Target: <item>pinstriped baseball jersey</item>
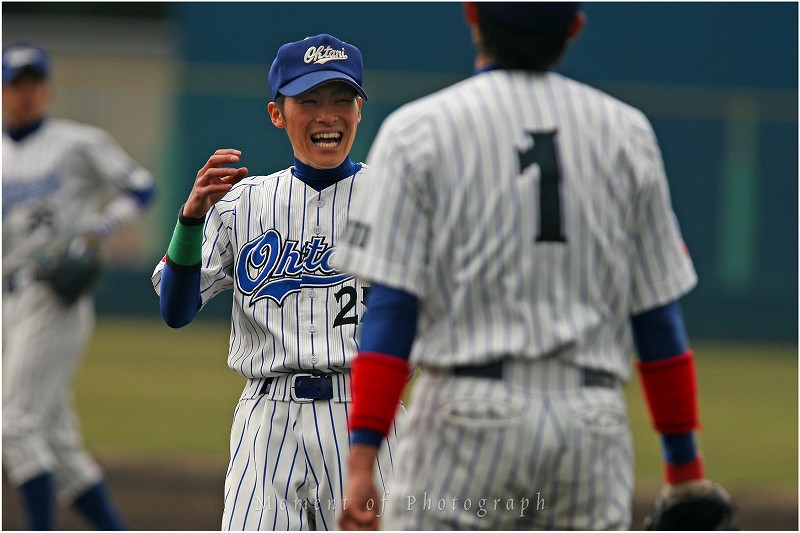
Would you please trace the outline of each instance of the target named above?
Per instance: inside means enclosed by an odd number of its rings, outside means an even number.
[[[335,248],[345,230],[351,202],[368,169],[360,164],[356,173],[318,192],[293,175],[291,168],[266,176],[247,177],[209,210],[204,227],[200,292],[203,305],[216,295],[230,288],[233,292],[232,320],[228,366],[248,379],[235,411],[230,440],[230,461],[225,484],[225,501],[222,530],[326,530],[335,528],[335,517],[342,507],[342,488],[348,472],[346,459],[350,443],[347,429],[348,403],[351,399],[348,369],[357,352],[357,333],[368,285],[349,274],[338,273],[330,264]],[[313,370],[332,375],[333,400],[300,403],[292,398],[293,375]],[[378,457],[379,482],[383,488],[392,472],[392,454],[397,442],[396,430],[387,440]],[[161,273],[165,265],[162,261],[153,272],[154,287],[160,292]]]
[[[40,128],[20,142],[15,142],[7,134],[3,134],[3,199],[2,203],[3,241],[3,269],[4,273],[26,266],[55,236],[88,231],[95,228],[106,231],[133,217],[138,211],[134,198],[124,195],[110,207],[109,200],[118,194],[121,189],[140,190],[152,187],[153,179],[149,172],[138,166],[106,131],[93,126],[64,119],[47,119]]]
[[[232,322],[228,366],[247,378],[260,378],[298,370],[337,371],[348,367],[357,350],[356,335],[368,286],[350,275],[337,272],[330,263],[334,248],[344,231],[355,184],[368,172],[365,166],[354,174],[318,192],[292,176],[290,168],[268,176],[248,177],[234,187],[208,214],[204,229],[201,295],[203,305],[222,291],[233,289]],[[162,263],[157,266],[153,276],[154,285],[159,292]]]
[[[442,366],[484,363],[504,353],[535,360],[559,349],[573,364],[607,370],[627,380],[632,347],[629,316],[679,297],[696,284],[696,276],[673,213],[661,155],[650,124],[641,112],[595,89],[552,72],[542,74],[497,70],[486,72],[398,110],[385,121],[367,159],[372,168],[369,191],[352,213],[347,245],[337,253],[341,268],[371,281],[397,287],[421,297],[419,328],[411,359],[413,363]]]
[[[92,298],[88,293],[70,307],[65,307],[52,290],[34,277],[35,258],[59,238],[88,231],[101,235],[138,215],[141,207],[130,191],[146,192],[153,187],[153,175],[132,160],[108,133],[93,126],[62,119],[46,119],[39,127],[16,141],[4,130],[2,149],[3,347],[3,463],[11,481],[17,486],[47,472],[54,473],[60,498],[70,501],[100,480],[102,476],[100,468],[83,448],[78,424],[71,404],[70,385],[94,326],[95,316]]]

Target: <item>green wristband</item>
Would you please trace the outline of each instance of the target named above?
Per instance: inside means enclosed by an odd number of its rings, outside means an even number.
[[[178,265],[187,266],[194,266],[201,263],[202,255],[203,225],[187,225],[180,222],[177,222],[170,242],[167,253],[170,260]]]

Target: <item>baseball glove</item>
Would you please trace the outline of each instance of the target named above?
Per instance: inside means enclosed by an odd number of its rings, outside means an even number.
[[[76,302],[78,298],[90,290],[101,274],[102,264],[99,252],[99,241],[90,237],[79,235],[57,241],[50,248],[36,258],[35,271],[37,278],[47,283],[53,290],[64,305],[70,306]]]
[[[735,516],[736,506],[729,494],[719,484],[710,484],[703,490],[696,490],[678,491],[665,497],[664,493],[657,498],[653,512],[645,518],[644,525],[645,530],[687,530],[732,531],[739,530],[739,526]]]

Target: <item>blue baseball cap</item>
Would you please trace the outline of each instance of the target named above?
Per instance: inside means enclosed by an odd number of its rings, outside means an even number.
[[[581,2],[479,2],[478,6],[480,12],[488,13],[506,24],[522,29],[562,35],[566,34],[580,7]]]
[[[272,100],[276,98],[278,93],[288,96],[297,96],[327,82],[334,81],[343,81],[354,87],[364,100],[368,99],[367,94],[361,86],[363,79],[363,61],[361,53],[358,48],[327,34],[321,34],[298,41],[285,44],[279,48],[277,55],[271,66],[269,73],[269,82]]]
[[[15,43],[4,48],[2,54],[2,81],[4,86],[13,81],[25,70],[30,70],[36,72],[43,78],[48,78],[50,71],[50,61],[46,52],[40,47],[27,43]]]

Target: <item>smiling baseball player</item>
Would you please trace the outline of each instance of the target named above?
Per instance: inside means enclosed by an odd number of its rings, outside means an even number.
[[[337,256],[338,266],[373,283],[361,339],[361,351],[353,364],[352,434],[348,502],[339,524],[345,529],[376,529],[382,520],[369,503],[379,496],[372,484],[374,455],[390,424],[410,360],[426,370],[415,385],[382,526],[391,530],[608,530],[629,528],[634,471],[623,384],[630,376],[629,354],[637,347],[640,373],[655,427],[664,436],[666,499],[673,512],[656,513],[655,526],[682,524],[702,529],[728,523],[729,512],[704,474],[702,459],[693,437],[698,420],[695,368],[678,301],[697,281],[672,208],[662,160],[654,132],[643,113],[603,93],[552,71],[567,43],[580,33],[585,20],[576,3],[489,2],[466,4],[465,11],[477,51],[474,77],[399,109],[385,120],[368,155],[372,172],[365,204],[353,208],[348,236]]]
[[[325,33],[281,46],[268,74],[272,100],[268,107],[273,125],[286,131],[294,151],[294,166],[270,175],[246,177],[248,168],[230,168],[240,162],[240,150],[219,149],[199,172],[188,200],[183,206],[166,258],[156,267],[152,280],[160,296],[162,317],[175,328],[190,322],[200,307],[225,289],[234,291],[228,366],[248,379],[233,417],[222,529],[271,530],[334,529],[341,508],[350,442],[346,423],[351,396],[349,369],[357,350],[357,337],[369,285],[332,268],[331,259],[345,230],[350,204],[369,169],[349,158],[366,93],[362,87],[363,67],[360,50]],[[391,455],[396,443],[393,435],[382,449],[376,463],[376,483],[383,487],[392,473]]]

